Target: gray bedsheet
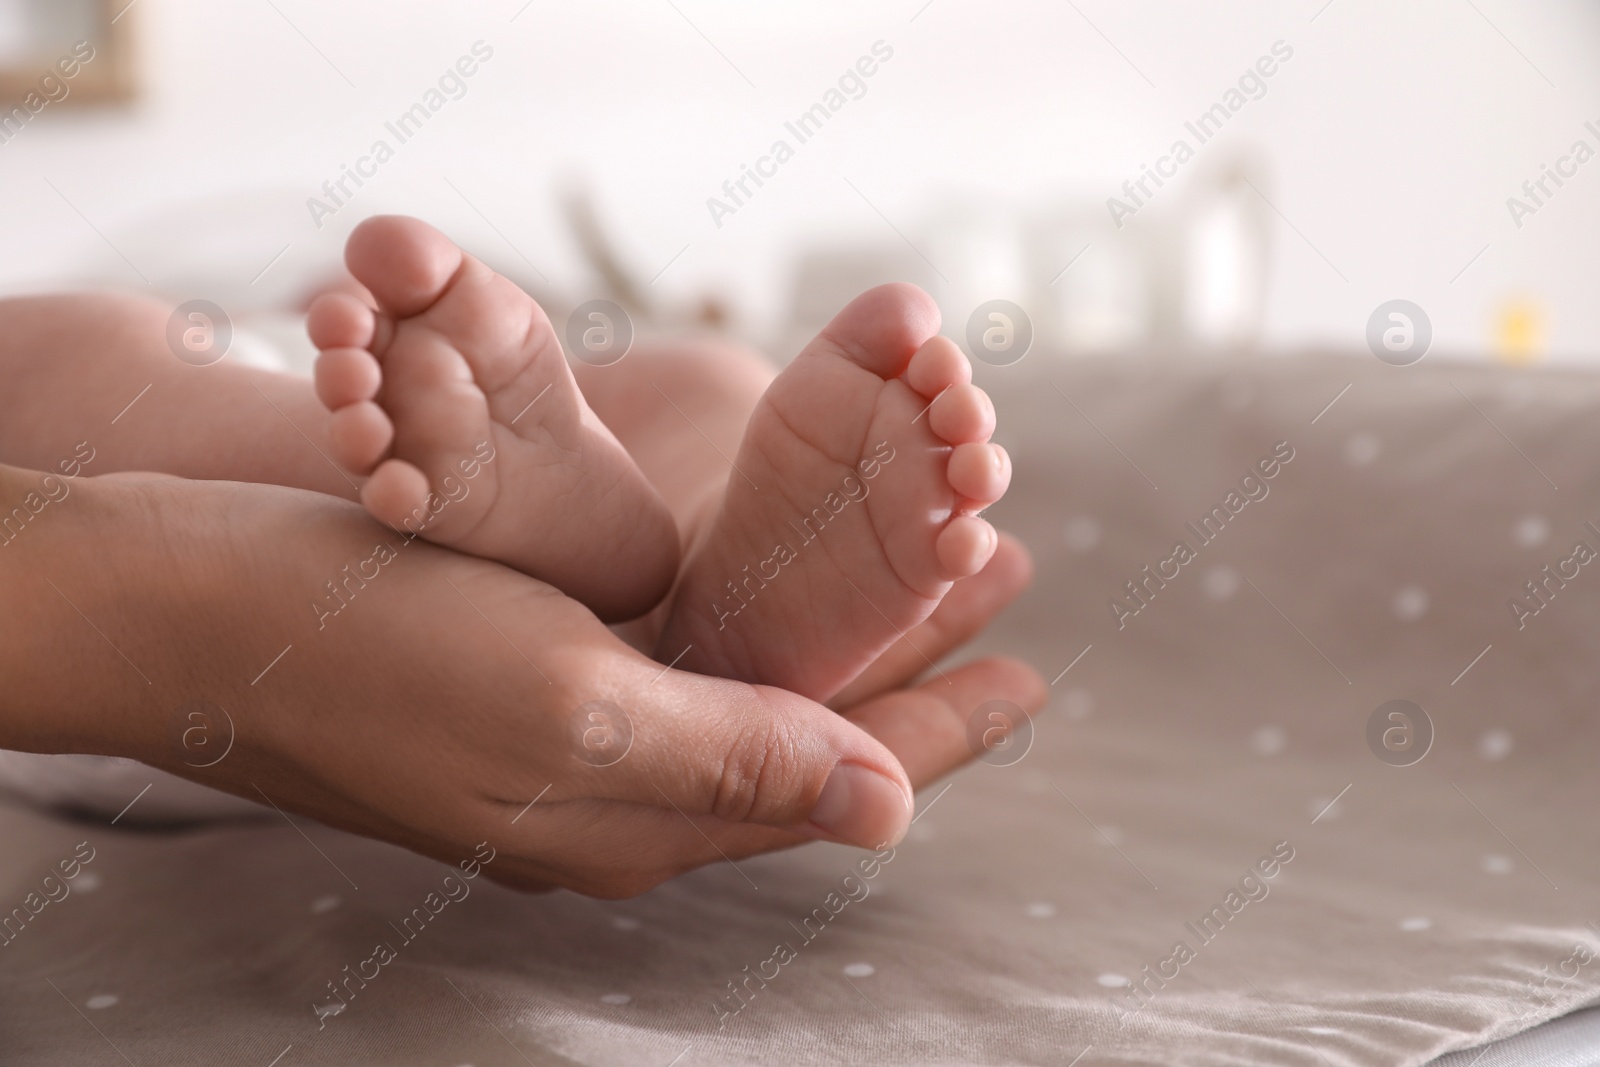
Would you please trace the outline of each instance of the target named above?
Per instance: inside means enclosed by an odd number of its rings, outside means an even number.
[[[1580,540],[1600,549],[1600,381],[1587,375],[1424,364],[1394,369],[1367,358],[1052,361],[1038,353],[1013,368],[985,368],[1017,466],[1015,487],[993,514],[1037,552],[1040,581],[982,643],[1029,659],[1055,685],[1027,755],[1008,766],[980,764],[923,793],[913,833],[870,878],[847,882],[862,855],[827,845],[705,869],[631,902],[519,896],[478,880],[413,933],[399,929],[448,871],[389,847],[283,817],[176,833],[133,832],[12,807],[0,809],[0,904],[10,909],[85,841],[93,851],[65,898],[48,904],[0,953],[0,1045],[5,1063],[342,1065],[1121,1064],[1420,1065],[1600,1002],[1600,868],[1594,666],[1600,646],[1600,568],[1570,562]],[[334,1015],[326,984],[363,965],[382,941],[394,956]],[[1393,700],[1413,701],[1432,724],[1425,756],[1407,767],[1424,722],[1373,715]],[[1590,1033],[1592,1016],[1542,1031]],[[1528,1063],[1503,1047],[1478,1063]],[[1215,535],[1190,527],[1219,506]]]

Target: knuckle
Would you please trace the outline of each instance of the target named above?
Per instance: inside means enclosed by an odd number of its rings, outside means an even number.
[[[739,741],[724,758],[712,803],[711,814],[726,821],[740,823],[748,821],[757,813],[768,810],[780,803],[790,778],[790,769],[795,766],[796,743],[791,733],[780,721],[769,719],[758,727],[742,734]]]

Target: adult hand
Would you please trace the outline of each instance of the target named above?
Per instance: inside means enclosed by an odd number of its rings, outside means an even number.
[[[40,752],[90,752],[133,757],[193,780],[455,863],[487,839],[499,853],[486,873],[524,889],[563,887],[606,898],[633,895],[698,865],[821,838],[873,848],[900,839],[911,816],[911,791],[968,760],[964,726],[972,708],[999,697],[1033,711],[1044,703],[1044,685],[1029,668],[1009,660],[982,660],[917,688],[874,695],[840,714],[787,692],[665,669],[622,643],[585,609],[550,587],[498,565],[405,539],[371,521],[358,507],[317,494],[269,486],[176,480],[79,479],[0,552],[0,668],[17,683],[0,698],[0,745]],[[205,704],[227,712],[233,743],[219,763],[200,768],[185,740],[189,711]],[[37,488],[41,476],[0,468],[0,505]],[[896,686],[919,666],[887,659],[867,688]],[[934,620],[924,652],[940,655],[964,627]],[[1008,589],[1027,578],[1014,550],[1002,556]]]

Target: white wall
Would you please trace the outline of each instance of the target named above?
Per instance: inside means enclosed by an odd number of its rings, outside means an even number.
[[[1271,342],[1360,344],[1367,316],[1380,301],[1406,296],[1429,310],[1440,348],[1487,352],[1495,307],[1524,292],[1547,308],[1554,358],[1600,356],[1595,239],[1600,231],[1600,162],[1591,163],[1518,231],[1504,200],[1568,147],[1600,113],[1600,14],[1579,0],[1517,5],[1507,0],[1332,0],[1190,4],[1179,0],[986,3],[910,0],[889,3],[620,0],[570,4],[517,0],[443,4],[403,0],[151,0],[138,0],[150,91],[133,113],[49,111],[0,152],[0,287],[26,290],[90,271],[137,286],[141,280],[49,185],[51,181],[154,282],[189,288],[218,271],[217,289],[241,289],[286,244],[291,249],[253,291],[269,291],[334,258],[345,225],[373,210],[414,211],[518,265],[514,252],[446,182],[452,182],[546,277],[579,290],[588,284],[553,204],[562,180],[591,179],[633,264],[648,278],[688,247],[655,288],[687,297],[711,286],[730,290],[764,322],[781,313],[794,249],[825,237],[897,241],[880,213],[917,241],[924,221],[954,199],[1030,214],[1077,201],[1100,206],[1280,38],[1295,55],[1203,154],[1256,150],[1273,174],[1267,194],[1303,237],[1277,218],[1266,331]],[[461,101],[452,102],[321,232],[303,203],[480,38],[495,49]],[[718,230],[704,203],[879,39],[895,50],[860,98]],[[1140,218],[1119,235],[1105,222],[1102,241],[1128,241]]]

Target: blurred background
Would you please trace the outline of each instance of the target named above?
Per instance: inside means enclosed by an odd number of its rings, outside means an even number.
[[[337,269],[343,235],[369,213],[400,210],[427,218],[559,309],[596,296],[619,299],[650,325],[715,324],[787,356],[856,290],[890,277],[918,281],[936,295],[955,338],[985,300],[1010,299],[1032,320],[1039,359],[1160,345],[1195,355],[1243,346],[1275,355],[1323,347],[1361,351],[1374,308],[1400,298],[1425,309],[1439,357],[1573,363],[1600,358],[1600,301],[1594,300],[1600,206],[1600,5],[1568,0],[1515,5],[1507,0],[1238,0],[1216,4],[1074,0],[737,3],[726,0],[475,0],[449,4],[404,0],[0,0],[0,292],[114,285],[176,300],[206,298],[289,338],[292,309]],[[80,39],[95,55],[63,74]]]

